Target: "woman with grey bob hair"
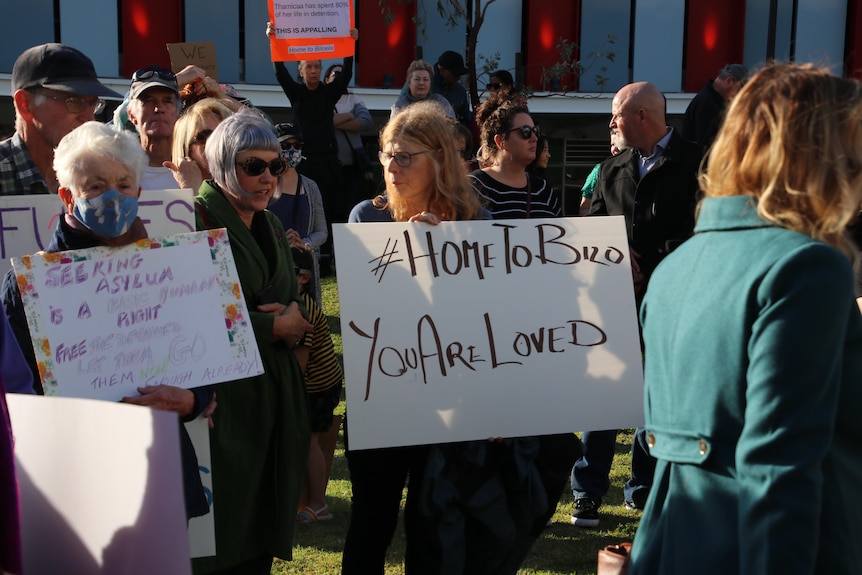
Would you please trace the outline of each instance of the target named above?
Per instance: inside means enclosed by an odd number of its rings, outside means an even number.
[[[280,155],[281,149],[272,127],[264,121],[257,121],[250,113],[242,112],[235,117],[227,118],[214,130],[207,143],[205,153],[214,181],[223,184],[224,188],[232,192],[242,190],[237,174],[234,161],[240,152],[251,150],[269,151]],[[234,120],[226,123],[230,119]]]
[[[291,560],[294,527],[310,442],[310,430],[306,410],[306,393],[302,377],[308,353],[303,336],[313,328],[304,317],[306,311],[299,293],[288,238],[278,218],[266,209],[286,164],[272,127],[255,112],[238,112],[219,123],[207,142],[205,153],[213,178],[204,182],[195,201],[197,230],[226,227],[249,318],[257,341],[264,373],[217,385],[218,407],[210,434],[217,555],[193,559],[194,573],[217,573],[270,574],[273,556]]]

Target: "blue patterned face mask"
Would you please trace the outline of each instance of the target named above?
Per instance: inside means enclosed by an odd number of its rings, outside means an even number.
[[[110,189],[101,195],[92,199],[76,198],[74,204],[74,216],[95,234],[113,239],[127,232],[137,216],[138,206],[137,197],[127,196],[114,189]]]
[[[282,151],[282,156],[287,162],[290,168],[296,168],[303,158],[301,150],[294,147],[292,147]]]

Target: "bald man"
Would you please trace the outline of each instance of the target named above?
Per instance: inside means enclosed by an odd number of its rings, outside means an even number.
[[[652,272],[662,259],[692,234],[698,186],[696,175],[702,155],[701,147],[688,141],[666,124],[664,95],[649,82],[638,82],[621,87],[613,99],[609,129],[618,146],[626,150],[602,163],[590,206],[589,216],[624,215],[631,256],[636,301],[639,306]],[[572,487],[576,505],[570,521],[577,526],[594,527],[599,524],[598,508],[609,487],[609,475],[616,437],[616,430],[583,433],[584,456],[576,462],[572,472]],[[655,461],[649,456],[643,430],[638,429],[632,449],[632,473],[624,488],[625,503],[629,508],[643,509],[651,484]]]

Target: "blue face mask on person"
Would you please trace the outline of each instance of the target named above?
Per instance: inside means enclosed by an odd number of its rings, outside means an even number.
[[[74,216],[95,234],[105,237],[114,238],[127,232],[137,216],[138,204],[137,198],[121,194],[116,189],[110,189],[101,195],[92,199],[76,198],[74,204]]]
[[[285,160],[290,168],[296,168],[303,158],[301,150],[293,147],[282,151],[282,155]]]

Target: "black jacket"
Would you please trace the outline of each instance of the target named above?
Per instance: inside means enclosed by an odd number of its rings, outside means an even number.
[[[711,79],[691,100],[685,112],[682,127],[682,136],[687,139],[706,148],[710,146],[715,138],[723,120],[726,103],[725,99],[714,88],[714,80]]]
[[[692,234],[694,223],[694,210],[699,197],[696,176],[702,155],[702,148],[684,139],[674,130],[666,150],[657,163],[641,180],[639,176],[639,158],[635,150],[629,149],[603,162],[592,200],[590,215],[624,215],[629,246],[641,255],[639,265],[647,281],[655,268],[662,259]]]

